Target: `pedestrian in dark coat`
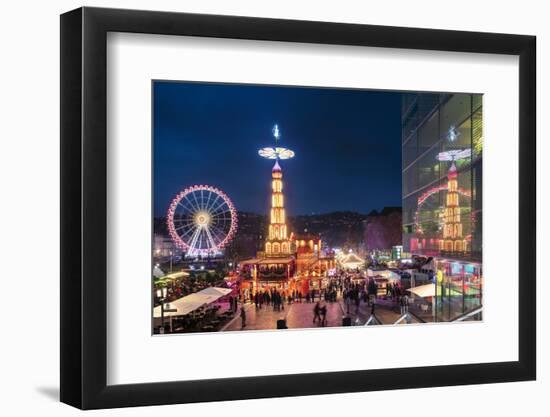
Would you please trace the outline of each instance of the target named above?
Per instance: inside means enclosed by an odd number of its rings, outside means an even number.
[[[316,322],[321,320],[320,314],[321,312],[320,302],[317,302],[314,307],[314,312],[313,323],[317,323]]]
[[[320,308],[321,320],[321,326],[325,326],[326,325],[327,307],[328,306],[324,305]]]
[[[241,327],[243,330],[246,326],[246,313],[243,305],[241,308],[240,314],[242,327],[241,325]]]

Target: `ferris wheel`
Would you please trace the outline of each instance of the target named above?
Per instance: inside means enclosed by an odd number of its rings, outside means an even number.
[[[206,185],[195,185],[180,192],[172,201],[168,210],[167,219],[168,230],[175,244],[184,251],[188,257],[213,255],[218,254],[233,238],[237,229],[237,213],[229,197],[222,191],[214,187]]]

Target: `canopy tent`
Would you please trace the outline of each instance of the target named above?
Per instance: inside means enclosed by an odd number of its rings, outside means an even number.
[[[384,278],[390,281],[391,282],[395,282],[401,280],[401,276],[396,272],[392,270],[385,268],[384,269],[376,268],[369,267],[367,270],[367,276],[369,277],[373,277],[376,279],[380,278]]]
[[[408,291],[420,297],[434,297],[435,295],[435,284],[431,283],[429,284],[423,285],[407,289],[407,291]]]
[[[338,257],[338,261],[344,268],[349,269],[355,269],[360,268],[365,265],[365,260],[360,257],[354,253],[352,252],[345,255],[342,255]]]
[[[214,296],[219,295],[219,297],[222,297],[232,292],[232,289],[227,288],[215,287],[210,287],[205,289],[204,289],[197,294],[201,294],[210,295]]]
[[[174,309],[177,311],[165,312],[164,316],[166,317],[186,315],[203,306],[214,302],[220,298],[228,294],[232,291],[231,289],[215,287],[211,287],[192,294],[188,295],[169,303],[165,303],[165,309]],[[154,307],[154,318],[161,318],[161,306]]]
[[[162,287],[167,285],[168,283],[168,281],[163,279],[155,279],[154,281],[154,285],[158,287],[158,286]]]
[[[186,272],[182,271],[178,271],[178,272],[171,273],[161,278],[169,280],[173,280],[181,278],[188,277],[190,274]]]
[[[175,272],[167,275],[163,275],[163,276],[157,279],[155,279],[154,284],[156,285],[165,286],[168,282],[172,281],[189,276],[189,273],[182,271],[178,271],[180,272]]]

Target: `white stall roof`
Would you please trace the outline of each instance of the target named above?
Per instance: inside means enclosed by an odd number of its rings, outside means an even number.
[[[431,283],[432,284],[428,284],[410,288],[406,291],[408,291],[418,296],[423,297],[431,297],[435,296],[435,284]]]
[[[164,305],[165,309],[175,309],[176,311],[169,312],[165,311],[165,317],[186,315],[203,306],[214,302],[220,298],[228,294],[232,291],[231,289],[216,287],[210,287],[195,293],[191,294],[178,299]],[[161,306],[154,307],[154,318],[161,318]]]

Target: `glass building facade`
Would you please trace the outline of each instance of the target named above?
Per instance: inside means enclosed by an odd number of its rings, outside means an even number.
[[[449,321],[482,306],[482,155],[483,151],[482,94],[404,93],[402,100],[403,251],[433,258],[434,279],[436,283],[435,318],[439,321]]]

